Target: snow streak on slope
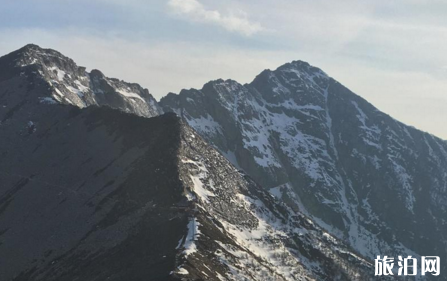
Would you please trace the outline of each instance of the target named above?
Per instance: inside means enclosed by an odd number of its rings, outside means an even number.
[[[185,125],[183,133],[179,159],[181,178],[185,185],[184,193],[192,205],[192,211],[186,239],[180,241],[180,252],[178,269],[176,273],[191,279],[200,278],[207,280],[323,280],[329,276],[342,279],[349,276],[350,280],[370,280],[371,264],[349,250],[332,236],[315,226],[309,219],[280,203],[232,166],[224,157],[210,147],[193,131]],[[193,245],[194,251],[186,251]],[[209,268],[214,268],[214,273]]]

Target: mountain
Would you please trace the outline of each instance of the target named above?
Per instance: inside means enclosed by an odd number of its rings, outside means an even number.
[[[447,258],[447,155],[447,142],[395,120],[355,94],[319,69],[301,61],[286,64],[273,71],[265,70],[249,84],[242,85],[232,80],[216,80],[205,84],[202,89],[182,90],[178,95],[170,93],[159,101],[165,112],[175,112],[237,167],[244,171],[258,183],[284,202],[292,209],[304,212],[331,234],[347,243],[360,254],[371,259],[377,256],[420,255],[440,256],[442,261]]]
[[[112,78],[107,78],[98,70],[92,70],[89,74],[84,67],[78,67],[74,61],[54,50],[41,48],[36,45],[30,44],[4,57],[0,58],[0,63],[3,67],[0,70],[0,81],[9,80],[13,83],[13,78],[20,76],[25,76],[35,81],[30,81],[30,85],[35,84],[46,84],[47,90],[37,97],[32,97],[40,100],[43,103],[54,103],[71,104],[81,108],[92,105],[101,106],[106,106],[145,117],[152,117],[163,113],[156,101],[147,89],[143,89],[140,85],[133,83],[128,83]]]
[[[374,280],[372,264],[300,212],[279,201],[244,173],[235,167],[186,123],[172,113],[145,119],[144,108],[158,114],[162,112],[145,90],[133,92],[147,103],[139,103],[140,99],[120,94],[118,84],[139,89],[136,85],[102,77],[106,91],[100,91],[92,75],[69,65],[72,61],[53,51],[31,45],[0,59],[0,279],[5,281],[36,280],[236,280]],[[85,86],[79,95],[70,90],[77,82]],[[51,81],[60,71],[66,72],[60,80]],[[49,71],[56,64],[59,70]],[[121,100],[116,105],[109,100]]]

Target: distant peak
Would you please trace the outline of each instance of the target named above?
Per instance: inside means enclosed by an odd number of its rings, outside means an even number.
[[[311,66],[308,62],[300,60],[295,60],[289,63],[289,64],[294,66],[301,67],[309,67]]]
[[[21,48],[14,52],[12,53],[17,53],[22,56],[36,56],[44,54],[56,54],[59,56],[63,57],[63,55],[56,51],[52,49],[45,49],[35,44],[30,43]]]
[[[293,61],[285,64],[277,68],[274,72],[278,72],[289,71],[305,73],[305,74],[313,76],[325,77],[329,77],[326,73],[319,68],[314,66],[313,66],[307,62],[299,60],[295,60]]]
[[[39,46],[35,44],[31,43],[29,44],[28,44],[18,50],[44,50]]]
[[[218,80],[213,80],[207,83],[202,87],[202,91],[205,90],[205,91],[208,89],[214,89],[218,91],[222,91],[223,89],[227,89],[227,91],[230,91],[235,90],[241,87],[242,87],[242,85],[236,81],[231,79],[225,79],[227,80],[220,79],[216,79]]]
[[[90,73],[91,76],[93,77],[97,77],[102,78],[106,76],[99,70],[97,69],[92,69]]]
[[[218,79],[212,80],[206,83],[205,85],[209,84],[210,85],[220,84],[226,82],[222,79],[220,78]]]
[[[299,60],[295,60],[290,62],[289,62],[282,65],[277,68],[276,70],[288,69],[293,68],[299,70],[307,70],[313,68],[317,69],[318,68],[314,67],[307,62]]]
[[[215,79],[217,80],[212,80],[205,84],[204,87],[208,86],[225,85],[240,84],[236,81],[231,79],[225,79],[227,80],[221,79]]]
[[[56,50],[43,48],[35,44],[28,44],[23,47],[9,54],[8,56],[15,61],[15,66],[23,67],[36,64],[40,65],[64,67],[69,65],[75,69],[76,65],[73,60],[65,56]]]

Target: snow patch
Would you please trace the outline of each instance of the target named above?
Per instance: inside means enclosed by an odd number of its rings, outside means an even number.
[[[194,128],[197,132],[211,136],[215,136],[219,134],[222,134],[222,129],[219,123],[215,122],[215,121],[211,115],[207,114],[206,116],[201,116],[198,118],[188,118],[186,119],[189,125]]]
[[[144,102],[146,101],[139,95],[135,93],[130,91],[129,89],[121,88],[117,88],[116,91],[123,96],[127,98],[133,98],[138,99]]]

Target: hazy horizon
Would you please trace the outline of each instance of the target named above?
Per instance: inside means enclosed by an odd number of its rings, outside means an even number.
[[[247,84],[264,69],[273,69],[292,60],[303,60],[319,68],[351,90],[396,119],[447,140],[447,113],[445,109],[447,102],[447,59],[442,48],[447,41],[447,4],[441,1],[403,0],[363,3],[353,0],[336,2],[320,0],[311,2],[283,0],[272,3],[266,0],[228,1],[217,3],[211,0],[127,1],[82,0],[72,3],[49,0],[36,2],[28,1],[4,3],[0,14],[0,35],[8,40],[0,41],[0,56],[4,55],[29,43],[57,50],[88,69],[98,68],[108,76],[140,84],[148,89],[158,99],[170,92],[178,93],[182,88],[201,88],[208,80],[231,79]]]

